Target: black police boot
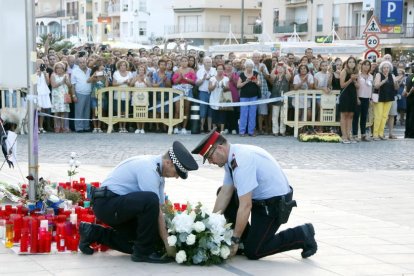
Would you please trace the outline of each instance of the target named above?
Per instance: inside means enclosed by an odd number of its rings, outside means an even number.
[[[307,258],[315,254],[317,250],[317,245],[316,241],[314,237],[315,233],[313,225],[310,223],[308,223],[301,226],[300,226],[303,232],[304,236],[304,245],[303,250],[301,254],[302,258]]]
[[[95,252],[94,251],[89,245],[97,241],[93,239],[94,234],[93,233],[93,225],[89,223],[81,222],[79,228],[80,239],[79,244],[79,248],[81,252],[87,255],[91,255]]]
[[[148,255],[143,255],[139,254],[134,251],[134,252],[131,256],[131,260],[135,262],[139,262],[158,263],[168,263],[173,262],[173,259],[169,257],[165,254],[157,253],[159,252],[154,252]]]

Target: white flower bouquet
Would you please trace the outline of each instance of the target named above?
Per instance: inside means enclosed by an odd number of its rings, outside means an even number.
[[[202,265],[220,264],[229,257],[230,253],[231,238],[233,233],[231,227],[231,223],[227,223],[224,215],[215,213],[208,212],[204,206],[199,202],[193,209],[187,202],[186,209],[180,208],[178,210],[168,201],[164,207],[164,212],[169,235],[168,240],[168,244],[175,247],[177,252],[175,259],[177,263],[191,265],[191,264]]]

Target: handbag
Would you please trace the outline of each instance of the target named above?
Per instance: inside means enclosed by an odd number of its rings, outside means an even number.
[[[371,99],[373,103],[378,103],[379,99],[379,93],[372,93]]]
[[[231,103],[233,102],[232,98],[232,94],[231,91],[223,91],[221,94],[220,98],[219,103]],[[233,107],[221,107],[218,109],[225,111],[233,111]]]
[[[72,98],[70,94],[69,93],[65,93],[67,94],[64,94],[64,102],[65,104],[69,104],[72,103]]]

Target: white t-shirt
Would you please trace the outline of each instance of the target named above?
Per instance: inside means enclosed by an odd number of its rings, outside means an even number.
[[[197,81],[198,81],[204,78],[205,73],[207,73],[207,79],[210,75],[210,77],[216,76],[217,73],[215,68],[211,67],[209,71],[207,72],[202,66],[197,72]],[[205,79],[199,87],[199,91],[202,91],[207,92],[208,90],[208,86],[209,80]]]
[[[318,87],[315,87],[315,89],[319,89],[317,88],[320,87],[327,88],[328,86],[329,73],[324,73],[320,71],[321,72],[316,73],[314,77],[318,82]]]
[[[210,98],[209,102],[211,103],[209,104],[219,103],[221,95],[222,92],[224,87],[227,86],[228,82],[229,82],[229,78],[225,76],[223,76],[223,79],[218,82],[216,87],[215,89],[211,91]],[[209,81],[213,84],[217,82],[217,81],[216,77],[212,77]],[[217,110],[220,108],[217,106],[211,105],[210,107],[215,110]]]
[[[125,77],[121,75],[119,71],[118,70],[114,72],[113,76],[113,80],[117,82],[118,83],[122,83],[126,81],[127,83],[132,77],[132,73],[129,71],[127,71],[127,75]],[[123,92],[121,94],[121,100],[125,100],[126,96],[126,94],[127,93]],[[128,84],[126,83],[122,84],[117,87],[124,88],[128,87]],[[118,98],[118,94],[116,91],[114,94],[114,98],[115,100]]]

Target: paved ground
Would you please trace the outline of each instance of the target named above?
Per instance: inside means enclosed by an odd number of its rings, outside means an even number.
[[[99,275],[156,275],[160,274],[201,275],[217,274],[222,275],[414,275],[414,161],[414,140],[385,141],[347,145],[339,144],[301,143],[292,138],[276,138],[268,136],[245,138],[229,135],[230,142],[257,144],[267,149],[279,160],[295,190],[295,195],[298,205],[285,228],[308,222],[314,223],[319,247],[318,253],[309,259],[301,259],[299,250],[279,254],[256,261],[249,261],[242,257],[237,257],[220,266],[202,267],[187,267],[174,264],[160,265],[132,263],[127,255],[114,252],[100,253],[90,256],[71,254],[40,256],[18,256],[0,245],[0,274],[21,275],[72,275],[76,274]],[[85,176],[89,181],[102,180],[114,165],[123,159],[136,154],[153,154],[165,151],[174,139],[180,139],[190,150],[201,139],[201,135],[170,136],[159,134],[136,135],[132,134],[71,134],[65,135],[47,134],[40,137],[40,175],[58,181],[66,179],[67,162],[71,151],[79,152],[81,164],[79,176]],[[168,179],[166,189],[171,199],[178,202],[201,201],[209,206],[213,206],[215,191],[220,184],[223,174],[222,169],[207,165],[201,165],[201,169],[191,174],[186,181]],[[0,174],[0,180],[16,181],[21,178],[18,168],[12,171],[4,167]],[[24,136],[19,136],[19,160],[27,160],[27,145]],[[27,163],[21,162],[22,175],[27,175]]]

